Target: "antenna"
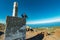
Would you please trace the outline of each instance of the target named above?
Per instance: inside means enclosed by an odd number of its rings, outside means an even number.
[[[14,2],[13,11],[13,15],[11,16],[17,17],[17,16],[18,12],[17,14],[18,10],[18,3],[16,2]]]

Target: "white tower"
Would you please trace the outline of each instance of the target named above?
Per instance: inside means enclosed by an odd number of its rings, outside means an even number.
[[[17,14],[18,10],[18,3],[16,2],[14,2],[13,11],[13,15],[11,16],[17,17],[17,16],[18,12]]]

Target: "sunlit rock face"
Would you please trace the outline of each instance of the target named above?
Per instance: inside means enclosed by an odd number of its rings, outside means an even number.
[[[5,38],[5,40],[25,40],[25,36],[26,30],[25,26],[26,22],[25,18],[14,17],[8,16],[7,15],[6,25]]]

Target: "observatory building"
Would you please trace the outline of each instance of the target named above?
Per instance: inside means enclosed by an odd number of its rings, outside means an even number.
[[[6,21],[6,27],[5,36],[5,40],[25,40],[25,36],[26,30],[25,26],[26,24],[26,14],[23,14],[22,17],[18,17],[18,4],[19,3],[15,2],[14,1],[13,12],[12,16],[7,16]]]

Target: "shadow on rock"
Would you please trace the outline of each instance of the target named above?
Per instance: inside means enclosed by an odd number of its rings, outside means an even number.
[[[41,33],[31,38],[25,40],[42,40],[44,37],[44,35],[41,31]]]
[[[3,34],[5,33],[0,31],[0,36]]]

